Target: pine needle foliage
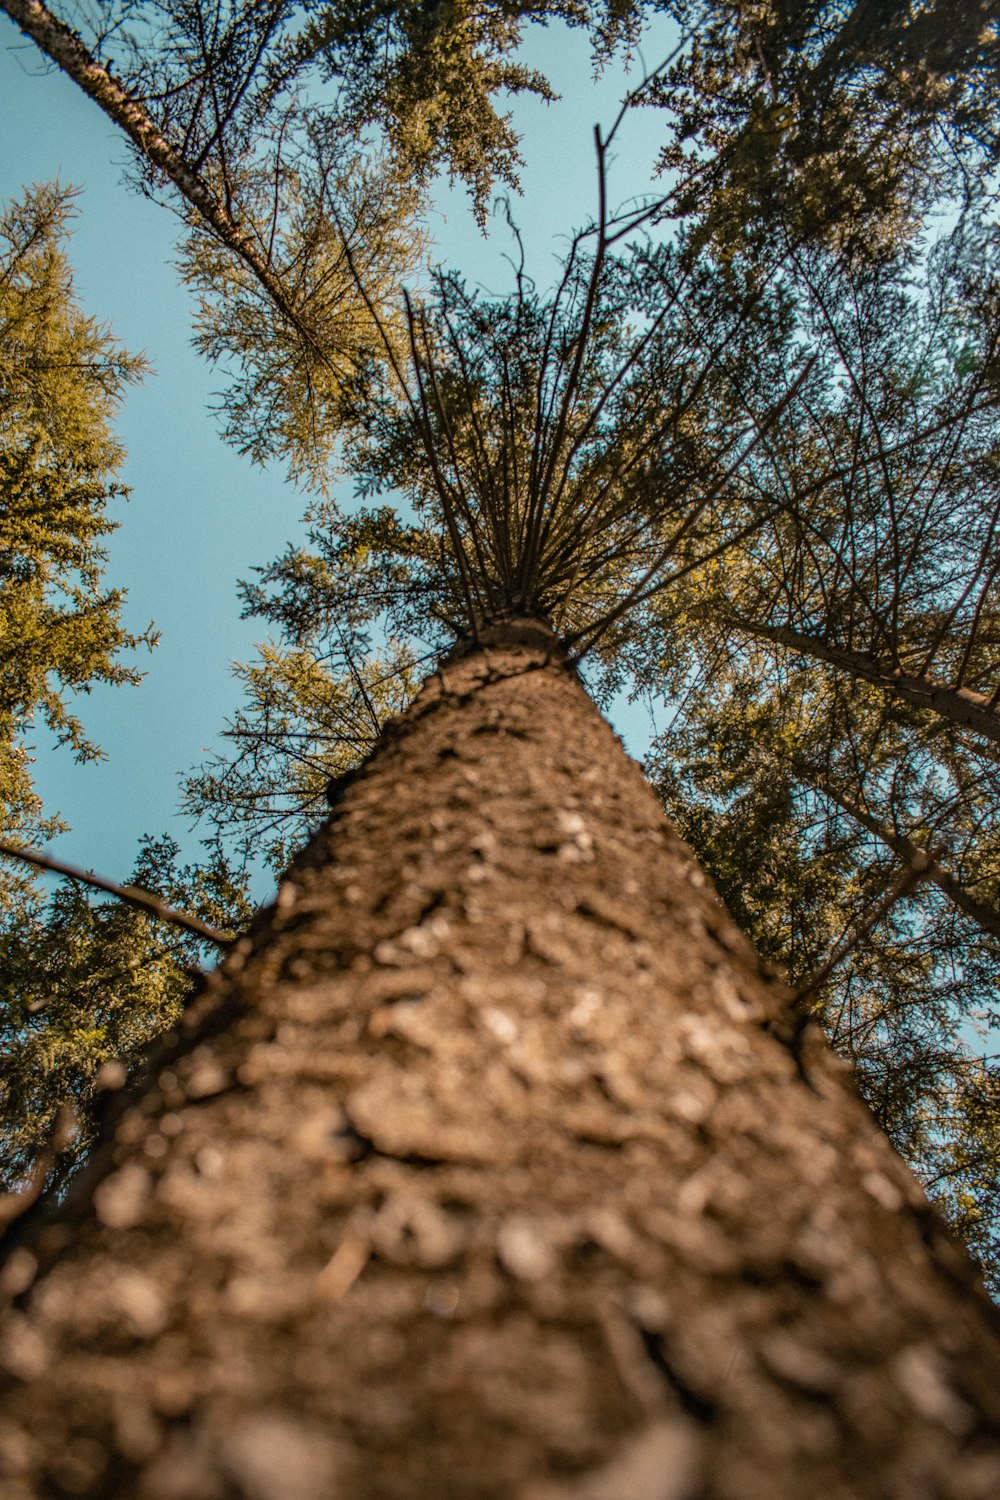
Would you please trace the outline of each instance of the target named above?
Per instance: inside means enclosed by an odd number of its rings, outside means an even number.
[[[156,639],[151,630],[135,635],[121,623],[125,592],[104,583],[105,540],[118,524],[109,511],[129,493],[118,477],[125,457],[110,425],[128,385],[140,378],[147,366],[78,306],[65,246],[73,210],[73,191],[56,185],[35,187],[0,213],[0,750],[0,796],[4,830],[13,833],[42,833],[46,827],[30,779],[31,752],[28,740],[33,724],[43,724],[82,761],[102,753],[87,735],[73,700],[99,682],[118,685],[138,682],[142,673],[122,657]]]
[[[175,1022],[207,950],[199,940],[115,902],[96,901],[75,884],[63,885],[47,903],[40,895],[0,922],[0,1190],[12,1192],[24,1186],[34,1167],[56,1144],[61,1181],[86,1155],[101,1094],[101,1069],[106,1063],[119,1072],[135,1063],[145,1045]],[[130,880],[193,912],[210,924],[237,930],[248,922],[253,910],[244,887],[218,858],[199,865],[180,866],[176,841],[146,838]]]
[[[994,0],[968,0],[958,7],[949,0],[852,0],[668,0],[666,8],[692,42],[648,92],[668,113],[662,164],[673,180],[666,196],[674,212],[693,216],[721,251],[769,242],[776,230],[797,244],[824,242],[866,256],[904,248],[935,204],[978,198],[993,183],[1000,150],[1000,94],[997,87],[1000,32]]]
[[[265,866],[278,875],[329,813],[328,787],[351,772],[375,747],[387,720],[405,707],[420,681],[410,652],[399,646],[365,650],[365,641],[328,618],[324,630],[313,616],[309,625],[278,645],[266,641],[253,662],[235,664],[234,675],[244,688],[243,703],[222,733],[225,745],[184,780],[183,807],[211,830],[211,843],[219,859],[235,859],[240,867]]]
[[[259,464],[280,461],[299,484],[322,491],[338,468],[338,436],[344,424],[364,409],[373,366],[383,357],[382,336],[397,344],[402,336],[402,288],[407,277],[418,274],[425,253],[424,237],[415,223],[419,202],[414,185],[389,165],[351,151],[331,154],[316,124],[305,147],[276,161],[272,169],[246,168],[241,183],[241,209],[266,247],[268,265],[284,289],[292,316],[277,307],[251,269],[195,221],[181,253],[181,273],[197,297],[195,345],[230,381],[217,403],[224,438]],[[371,310],[358,292],[355,272],[363,276]]]
[[[818,660],[897,699],[961,726],[987,754],[1000,729],[996,713],[995,619],[1000,515],[997,463],[1000,399],[997,335],[1000,279],[995,229],[971,212],[917,254],[859,263],[824,249],[790,252],[781,285],[800,335],[817,358],[809,377],[744,469],[743,480],[764,502],[780,495],[785,502],[720,565],[698,571],[666,610],[652,605],[644,619],[646,652],[683,662],[741,651],[749,637],[780,655]],[[686,629],[690,652],[679,646]]]
[[[516,189],[520,164],[519,137],[500,101],[525,92],[547,100],[555,97],[547,78],[516,55],[527,28],[558,21],[590,32],[597,64],[636,45],[645,13],[641,0],[618,0],[596,5],[584,0],[443,0],[371,0],[348,4],[335,0],[319,5],[287,0],[252,6],[203,0],[98,0],[74,17],[93,53],[113,59],[114,70],[193,166],[219,183],[226,201],[239,201],[238,179],[250,156],[279,160],[302,126],[321,129],[342,144],[375,142],[413,187],[425,188],[439,172],[468,187],[479,222],[485,224],[492,194],[498,183]],[[302,99],[314,100],[307,118],[299,112]]]

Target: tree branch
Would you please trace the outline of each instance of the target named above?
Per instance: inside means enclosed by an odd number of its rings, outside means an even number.
[[[219,946],[228,946],[234,939],[234,934],[213,928],[196,917],[171,907],[152,894],[133,886],[122,886],[74,866],[38,852],[0,841],[0,854],[22,861],[40,869],[61,875],[110,894],[152,917],[187,930],[202,938]]]
[[[888,848],[912,870],[919,870],[925,880],[937,886],[950,902],[983,930],[996,938],[1000,938],[1000,910],[995,906],[975,896],[931,855],[904,835],[889,828],[829,780],[820,769],[796,754],[793,758],[793,769],[796,776],[834,803]]]
[[[881,663],[871,654],[829,643],[819,637],[784,626],[771,626],[733,615],[727,618],[727,623],[750,636],[770,642],[837,667],[916,707],[930,711],[953,723],[971,730],[996,743],[1000,743],[1000,713],[986,696],[966,687],[951,686],[923,673],[907,673]]]
[[[38,0],[0,0],[0,8],[56,65],[82,89],[127,136],[150,164],[164,174],[223,244],[241,259],[268,295],[276,308],[314,348],[315,344],[278,278],[261,254],[251,235],[238,224],[227,207],[175,146],[163,134],[141,104],[92,56],[82,39]]]

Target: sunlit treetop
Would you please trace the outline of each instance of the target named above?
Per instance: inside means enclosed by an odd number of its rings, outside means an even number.
[[[506,98],[524,92],[553,97],[546,78],[515,55],[528,25],[556,20],[590,31],[598,59],[637,41],[644,7],[638,0],[617,0],[595,5],[586,0],[519,0],[470,4],[468,0],[363,0],[307,5],[300,0],[276,0],[269,5],[208,4],[203,0],[124,4],[119,0],[98,0],[57,10],[110,65],[197,171],[207,173],[226,194],[250,156],[279,158],[301,130],[318,126],[345,148],[358,141],[382,142],[407,178],[424,185],[441,169],[468,186],[481,219],[496,183],[516,184],[520,159],[518,137],[502,104]]]

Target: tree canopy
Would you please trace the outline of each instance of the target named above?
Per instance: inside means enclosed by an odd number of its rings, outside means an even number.
[[[979,197],[992,180],[1000,143],[996,70],[1000,33],[994,0],[972,0],[957,10],[945,0],[854,0],[767,0],[762,4],[739,0],[670,0],[669,9],[693,41],[655,87],[657,100],[670,110],[674,123],[662,162],[679,175],[671,196],[679,208],[698,217],[721,248],[785,238],[793,244],[821,240],[857,254],[888,253],[906,242],[936,203]]]

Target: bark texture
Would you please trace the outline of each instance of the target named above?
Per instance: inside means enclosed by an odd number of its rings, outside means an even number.
[[[210,981],[143,1093],[122,1110],[85,1192],[8,1253],[0,1355],[7,1386],[0,1419],[1,1493],[10,1500],[76,1496],[146,1500],[562,1500],[992,1500],[1000,1491],[1000,1351],[995,1318],[965,1254],[951,1241],[819,1036],[791,1024],[784,992],[765,976],[614,736],[540,631],[506,629],[488,647],[447,663],[339,801],[330,824],[283,881],[277,903]]]

